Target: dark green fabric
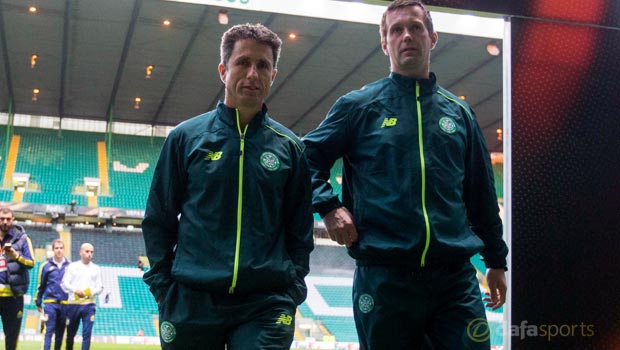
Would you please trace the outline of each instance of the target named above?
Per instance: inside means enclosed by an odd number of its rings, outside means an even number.
[[[285,292],[263,293],[243,295],[219,295],[206,293],[200,290],[196,290],[174,282],[160,305],[160,336],[163,350],[224,350],[226,344],[228,350],[289,350],[294,334],[296,305],[292,298]]]
[[[362,350],[384,350],[388,349],[411,350],[425,349],[440,350],[481,350],[490,348],[489,334],[485,332],[488,328],[475,268],[469,263],[437,267],[367,266],[358,266],[354,277],[353,296],[354,316]]]
[[[238,278],[233,292],[243,294],[277,290],[287,288],[298,304],[305,300],[306,290],[303,278],[309,272],[309,253],[313,249],[310,181],[302,143],[294,134],[269,117],[266,107],[252,119],[242,140],[236,120],[235,110],[219,102],[217,109],[189,120],[176,127],[166,139],[154,175],[142,227],[151,269],[143,276],[156,299],[160,298],[174,280],[214,293],[228,293],[233,284],[236,248],[239,243]],[[270,169],[261,161],[266,153],[278,157],[278,169]],[[242,141],[245,146],[243,152],[242,201],[239,200],[239,172]],[[237,214],[241,211],[240,234],[237,238]]]
[[[323,216],[333,209],[343,205],[352,213],[360,240],[349,248],[350,255],[364,264],[394,264],[431,265],[465,261],[480,251],[487,267],[502,268],[506,266],[507,247],[502,238],[502,223],[500,219],[490,159],[481,130],[469,105],[438,85],[434,73],[427,79],[415,79],[392,73],[388,77],[367,85],[338,99],[320,126],[303,138],[312,177],[314,210]],[[331,168],[336,160],[343,158],[342,204],[328,181]],[[428,217],[431,236],[427,236],[426,222]],[[426,257],[421,257],[427,243],[429,247]],[[422,208],[423,197],[426,205],[427,219]],[[423,193],[422,178],[424,174],[425,186]],[[419,100],[420,114],[417,107]]]

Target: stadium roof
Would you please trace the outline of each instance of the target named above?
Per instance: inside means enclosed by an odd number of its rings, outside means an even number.
[[[278,75],[267,103],[275,118],[297,133],[304,134],[318,125],[336,99],[344,93],[387,75],[390,63],[380,48],[377,25],[325,18],[315,18],[279,12],[260,11],[240,5],[255,4],[259,1],[202,0],[196,3],[150,0],[31,0],[2,0],[0,6],[0,112],[162,125],[173,125],[210,109],[223,97],[223,86],[217,73],[220,35],[233,24],[262,22],[278,33],[284,42]],[[440,33],[439,43],[432,53],[432,67],[442,85],[458,95],[464,95],[476,112],[491,151],[502,151],[502,142],[497,139],[496,129],[502,127],[502,58],[487,54],[486,47],[492,38]],[[219,24],[217,19],[219,10],[226,10],[230,21],[228,25]],[[150,78],[146,78],[148,65],[153,65]],[[289,39],[289,33],[298,34],[296,39]],[[29,10],[31,5],[37,6],[36,13]],[[164,20],[170,20],[170,26],[163,25]]]

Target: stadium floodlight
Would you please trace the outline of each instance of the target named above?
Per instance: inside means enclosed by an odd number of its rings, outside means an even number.
[[[220,10],[217,17],[218,19],[218,23],[222,25],[226,25],[229,23],[229,19],[228,14],[226,10]]]

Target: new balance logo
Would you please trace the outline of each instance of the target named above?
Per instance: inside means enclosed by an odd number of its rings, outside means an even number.
[[[288,325],[290,326],[292,322],[292,316],[284,314],[281,314],[278,318],[276,322],[276,324],[281,324]]]
[[[382,124],[381,128],[387,127],[391,127],[396,125],[397,121],[397,118],[385,118]]]
[[[207,160],[213,160],[211,161],[219,160],[221,157],[223,153],[222,151],[212,152],[213,151],[208,151],[207,154],[204,159]]]

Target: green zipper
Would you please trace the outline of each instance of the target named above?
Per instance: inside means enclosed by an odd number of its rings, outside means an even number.
[[[419,266],[424,267],[425,265],[426,254],[428,253],[430,242],[430,223],[426,206],[426,185],[425,162],[424,158],[423,135],[423,131],[422,116],[420,98],[420,87],[419,82],[416,82],[416,98],[418,121],[419,149],[420,154],[421,184],[421,195],[422,209],[425,222],[426,240],[424,250],[423,250]]]
[[[235,249],[235,253],[232,282],[229,288],[229,294],[233,294],[237,284],[239,264],[241,231],[242,227],[242,213],[243,191],[243,176],[244,154],[244,140],[248,125],[245,126],[243,132],[241,129],[239,119],[239,112],[236,108],[236,116],[237,126],[240,137],[240,156],[239,161],[238,184],[238,193],[237,216],[236,242]]]

